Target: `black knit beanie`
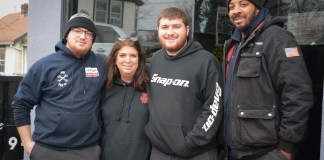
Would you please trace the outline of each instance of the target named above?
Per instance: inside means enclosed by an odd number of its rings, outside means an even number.
[[[263,7],[265,0],[249,0],[250,2],[254,4],[257,8],[261,9]],[[229,10],[229,4],[231,0],[227,0],[227,7]]]
[[[93,22],[91,17],[90,17],[88,12],[84,10],[80,10],[79,12],[71,16],[71,17],[66,25],[65,35],[63,40],[66,41],[66,38],[69,33],[72,27],[73,28],[80,27],[85,28],[92,32],[93,32],[94,36],[93,41],[93,43],[96,37],[96,28],[94,22]]]

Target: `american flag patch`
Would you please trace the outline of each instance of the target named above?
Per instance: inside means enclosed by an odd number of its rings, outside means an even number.
[[[295,48],[285,48],[285,51],[286,57],[294,57],[299,56],[299,53],[297,47],[293,47]]]

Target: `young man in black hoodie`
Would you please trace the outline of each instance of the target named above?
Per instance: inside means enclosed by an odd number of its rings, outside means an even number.
[[[20,84],[12,104],[15,122],[25,151],[31,160],[99,160],[101,150],[98,144],[100,136],[101,130],[100,126],[101,122],[99,116],[99,102],[101,93],[101,89],[104,85],[105,79],[105,60],[104,56],[94,54],[91,50],[92,45],[96,36],[96,28],[94,23],[86,11],[82,11],[72,16],[67,24],[64,38],[55,45],[56,52],[45,57],[34,63]],[[36,104],[35,129],[32,136],[30,127],[31,121],[30,112]]]
[[[230,153],[230,159],[269,160],[291,159],[296,151],[298,143],[301,141],[305,133],[308,119],[308,112],[312,105],[312,88],[311,84],[300,48],[291,33],[284,29],[284,20],[279,18],[273,17],[268,13],[268,9],[263,7],[264,0],[228,0],[229,17],[235,28],[232,33],[230,40],[226,41],[224,51],[224,60],[227,60],[223,67],[226,71],[226,80],[224,97],[226,130],[227,142]]]
[[[189,19],[188,15],[178,8],[171,7],[166,9],[161,12],[157,20],[159,40],[163,48],[155,53],[150,62],[150,67],[149,71],[150,77],[149,92],[149,100],[150,120],[145,129],[145,131],[152,144],[151,160],[157,160],[164,159],[185,160],[218,160],[218,145],[215,136],[220,127],[223,118],[222,91],[222,79],[221,66],[215,57],[210,53],[204,50],[198,42],[194,42],[189,35]]]

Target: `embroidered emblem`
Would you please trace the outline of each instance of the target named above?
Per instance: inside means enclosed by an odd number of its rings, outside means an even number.
[[[286,57],[289,57],[287,58],[292,57],[299,56],[299,53],[297,47],[293,47],[295,48],[285,48],[285,51]]]
[[[57,77],[58,79],[58,86],[61,87],[65,87],[63,86],[67,85],[68,79],[67,78],[68,76],[65,71],[61,71]]]
[[[140,99],[141,100],[143,104],[147,104],[148,102],[148,97],[147,93],[142,92]]]
[[[90,67],[86,67],[85,69],[85,73],[86,77],[98,77],[99,75],[98,69],[96,67],[92,68]]]

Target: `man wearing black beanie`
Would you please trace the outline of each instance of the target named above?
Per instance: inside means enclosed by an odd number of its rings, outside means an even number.
[[[311,81],[307,71],[301,50],[293,35],[284,28],[285,19],[271,16],[267,8],[263,7],[264,0],[227,0],[230,21],[235,27],[231,34],[231,38],[225,42],[224,51],[224,60],[227,61],[223,65],[225,75],[224,104],[225,116],[226,138],[229,154],[231,160],[276,160],[293,159],[297,151],[299,144],[302,140],[306,131],[308,119],[308,113],[313,104],[312,87]]]
[[[99,116],[99,108],[100,92],[104,84],[106,78],[105,67],[105,56],[98,54],[94,54],[91,50],[92,45],[96,36],[96,28],[92,19],[86,11],[80,11],[71,17],[67,24],[64,37],[55,46],[55,52],[41,59],[33,64],[21,82],[13,101],[12,104],[15,122],[26,153],[33,160],[100,160],[101,149],[98,144],[101,133],[101,122]],[[30,112],[36,105],[35,129],[32,136],[30,127],[31,121]]]
[[[64,39],[66,39],[67,36],[71,29],[71,28],[82,27],[87,29],[92,32],[94,36],[92,40],[94,42],[96,35],[96,28],[94,23],[88,13],[84,10],[79,10],[81,11],[71,17],[66,25],[66,27]]]
[[[265,0],[247,0],[252,3],[256,6],[256,7],[260,9],[264,7],[263,6],[265,2]],[[227,7],[229,7],[229,2],[230,4],[231,0],[227,0]]]

